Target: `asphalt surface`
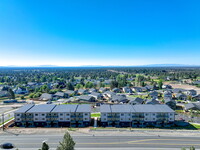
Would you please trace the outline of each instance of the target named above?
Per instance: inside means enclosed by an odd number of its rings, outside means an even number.
[[[131,149],[138,150],[140,149],[143,150],[147,149],[152,150],[165,150],[169,149],[172,150],[179,149],[179,150],[183,147],[186,147],[195,146],[196,149],[200,149],[200,137],[175,137],[153,136],[108,136],[78,135],[74,136],[72,136],[76,143],[75,149],[78,150],[112,150],[127,150]],[[58,134],[60,135],[16,135],[10,134],[8,135],[0,135],[0,144],[7,142],[13,143],[20,150],[35,150],[41,148],[42,142],[42,141],[46,141],[49,145],[51,148],[51,150],[55,150],[58,145],[59,141],[61,141],[63,136],[64,135]]]

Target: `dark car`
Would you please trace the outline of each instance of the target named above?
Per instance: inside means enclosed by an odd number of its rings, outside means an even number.
[[[4,143],[0,145],[0,148],[5,149],[10,149],[14,148],[14,145],[11,143]]]

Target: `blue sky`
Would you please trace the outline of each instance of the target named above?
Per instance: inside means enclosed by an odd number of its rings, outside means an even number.
[[[200,0],[106,0],[16,0],[0,0],[0,66],[5,65],[18,65],[22,66],[43,65],[75,66],[86,65],[134,65],[157,64],[183,64],[200,65],[200,8]]]

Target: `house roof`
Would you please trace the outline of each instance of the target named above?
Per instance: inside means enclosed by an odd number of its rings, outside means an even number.
[[[53,95],[57,96],[64,97],[65,93],[63,92],[58,92]]]
[[[141,104],[145,101],[141,98],[137,97],[132,98],[134,97],[128,97],[128,100],[130,100],[129,103]]]
[[[35,105],[33,104],[27,104],[17,110],[16,109],[15,113],[25,113]]]
[[[160,102],[158,100],[154,99],[148,99],[146,102],[146,104],[160,104]]]
[[[40,96],[40,99],[52,99],[52,94],[44,93]]]
[[[84,95],[82,95],[78,98],[81,99],[85,100],[89,100],[93,97],[92,96]]]
[[[39,105],[36,105],[26,112],[29,113],[33,113],[38,112],[47,113],[52,111],[56,106],[57,105],[49,104],[43,104]]]
[[[93,92],[89,95],[94,96],[101,96],[102,94],[97,92]]]
[[[71,95],[69,94],[74,94],[76,92],[72,90],[68,90],[66,91],[65,92],[65,93]]]

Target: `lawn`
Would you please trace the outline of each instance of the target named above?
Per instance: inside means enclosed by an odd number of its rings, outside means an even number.
[[[100,113],[92,113],[91,116],[93,119],[95,117],[100,118]]]

